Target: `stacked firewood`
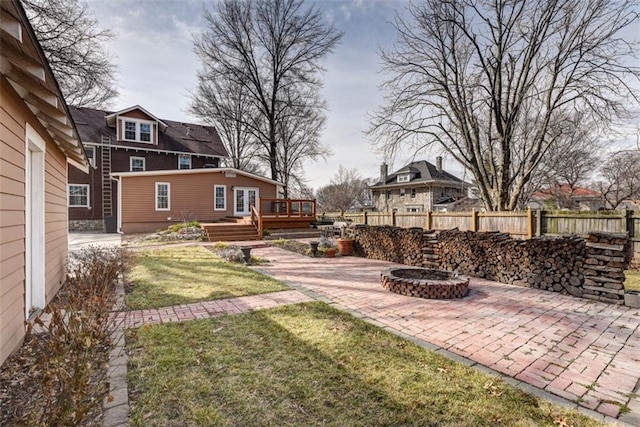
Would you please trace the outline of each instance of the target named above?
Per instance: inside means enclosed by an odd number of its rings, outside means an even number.
[[[449,230],[436,233],[417,228],[409,229],[387,226],[376,226],[358,225],[353,230],[356,255],[408,265],[456,271],[464,275],[551,291],[567,293],[575,296],[613,303],[624,303],[624,270],[628,267],[633,255],[630,238],[625,234],[593,233],[586,239],[576,236],[554,237],[539,237],[527,240],[513,239],[507,233]]]
[[[585,247],[584,240],[576,236],[562,237],[543,237],[526,240],[513,239],[506,233],[479,233],[450,230],[440,233],[439,245],[440,255],[440,268],[457,271],[463,274],[513,284],[557,292],[565,291],[577,296],[581,294],[579,287],[583,280],[581,271],[584,260]]]
[[[413,266],[423,266],[423,258],[422,249],[425,245],[425,235],[429,236],[432,232],[423,230],[422,228],[412,228],[406,229],[398,227],[388,226],[378,226],[358,225],[353,228],[354,241],[354,250],[356,255],[372,259],[388,261]]]
[[[596,300],[620,304],[624,304],[624,271],[627,267],[632,256],[631,243],[626,234],[591,233],[587,238],[586,247],[586,259],[583,271],[584,276],[583,297]]]

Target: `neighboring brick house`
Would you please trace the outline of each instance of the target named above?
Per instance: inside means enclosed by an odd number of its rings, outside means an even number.
[[[586,188],[578,187],[571,188],[568,184],[563,184],[558,186],[540,190],[533,194],[530,201],[527,206],[533,209],[564,209],[590,211],[602,209],[606,207],[601,193]]]
[[[219,167],[222,158],[226,157],[227,153],[215,128],[206,126],[159,119],[138,105],[120,111],[110,112],[96,109],[69,107],[77,127],[83,144],[92,165],[88,174],[69,165],[69,229],[74,230],[90,229],[117,232],[117,188],[110,174],[114,172],[125,172],[193,169],[209,167]]]
[[[411,163],[388,175],[388,167],[385,163],[381,165],[381,174],[379,182],[371,186],[374,210],[387,212],[394,211],[402,213],[411,212],[420,212],[446,210],[448,205],[455,201],[467,196],[470,185],[442,169],[442,157],[438,157],[435,165],[423,160]]]

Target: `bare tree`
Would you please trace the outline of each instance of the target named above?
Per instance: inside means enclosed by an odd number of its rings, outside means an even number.
[[[26,12],[67,103],[71,105],[98,108],[105,107],[118,95],[115,78],[116,68],[113,62],[113,56],[105,50],[103,43],[115,36],[111,31],[98,29],[98,21],[90,15],[86,3],[80,0],[21,0]]]
[[[369,180],[362,178],[355,168],[350,169],[340,165],[336,174],[331,180],[329,184],[318,189],[316,193],[317,203],[320,209],[326,212],[347,211],[357,206],[363,206],[367,199]]]
[[[607,204],[614,209],[623,201],[627,199],[635,199],[640,198],[640,150],[623,150],[612,154],[601,167],[599,172],[602,179],[598,184],[598,188]]]
[[[325,125],[326,119],[324,115],[323,105],[314,89],[304,94],[287,90],[285,95],[287,108],[283,108],[281,116],[276,129],[279,142],[276,152],[278,168],[277,179],[284,184],[282,197],[288,198],[290,187],[302,187],[304,183],[303,165],[304,161],[325,158],[331,154],[331,150],[320,143],[321,132]]]
[[[520,196],[522,201],[519,206],[524,207],[534,192],[544,190],[553,195],[558,208],[572,208],[572,197],[578,186],[585,185],[592,177],[600,165],[602,160],[600,154],[603,145],[596,132],[597,127],[587,120],[583,113],[576,113],[571,116],[563,117],[557,117],[552,131],[557,135],[556,143],[550,146],[532,176],[529,182],[524,186]]]
[[[550,148],[556,144],[561,134],[552,127],[558,116],[567,116],[573,111],[582,111],[595,123],[604,126],[623,115],[631,103],[638,103],[638,98],[631,89],[630,82],[640,77],[639,68],[625,65],[629,55],[635,56],[634,46],[620,37],[620,31],[639,19],[632,0],[538,0],[516,1],[462,0],[427,0],[422,4],[408,6],[409,18],[396,17],[395,22],[399,40],[393,48],[380,53],[391,78],[383,86],[388,91],[385,105],[376,113],[369,131],[378,139],[377,146],[391,156],[403,142],[417,150],[437,144],[470,171],[489,210],[512,210],[516,207],[526,184],[530,181]]]
[[[277,179],[282,170],[278,153],[281,122],[294,113],[289,103],[288,93],[300,93],[319,88],[321,84],[319,76],[323,70],[321,62],[335,47],[342,35],[330,25],[325,23],[323,15],[316,7],[305,7],[301,0],[276,0],[268,1],[246,0],[222,0],[215,4],[215,13],[206,10],[207,31],[194,40],[195,48],[210,78],[218,80],[223,84],[236,84],[244,88],[256,110],[257,119],[248,123],[252,128],[252,132],[267,155],[272,179]]]
[[[215,127],[221,134],[223,143],[229,155],[224,161],[227,166],[255,173],[259,172],[260,168],[258,155],[260,148],[251,131],[249,121],[256,115],[255,110],[244,87],[234,82],[224,82],[210,77],[204,72],[200,72],[198,76],[199,82],[196,91],[192,96],[192,101],[189,111],[200,118],[206,123]]]

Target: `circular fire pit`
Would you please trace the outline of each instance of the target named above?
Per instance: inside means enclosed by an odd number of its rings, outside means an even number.
[[[393,268],[381,272],[381,278],[382,286],[388,290],[402,295],[432,299],[446,299],[461,298],[467,295],[469,279],[457,273],[443,270],[420,268]]]

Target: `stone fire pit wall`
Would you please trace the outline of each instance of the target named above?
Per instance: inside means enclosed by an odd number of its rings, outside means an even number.
[[[465,275],[551,291],[568,293],[575,296],[617,304],[624,304],[624,272],[631,260],[631,242],[626,234],[592,233],[586,239],[577,236],[559,237],[540,237],[527,240],[513,239],[506,233],[450,230],[437,233],[418,229],[404,229],[396,227],[359,225],[354,227],[355,251],[357,255],[373,259],[379,259],[414,266],[420,266],[458,272]]]

